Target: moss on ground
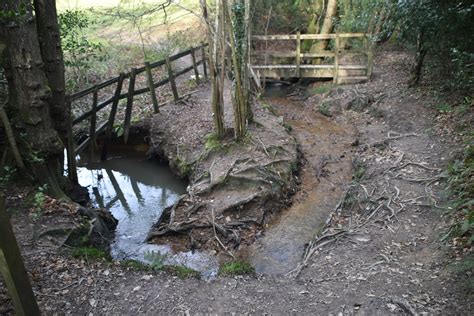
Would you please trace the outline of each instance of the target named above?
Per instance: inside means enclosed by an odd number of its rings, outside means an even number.
[[[226,276],[244,275],[248,275],[255,274],[255,270],[248,262],[240,261],[235,261],[233,262],[227,263],[221,266],[219,270],[219,275]]]

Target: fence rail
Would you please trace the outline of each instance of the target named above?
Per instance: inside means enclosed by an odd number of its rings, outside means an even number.
[[[251,73],[258,85],[263,78],[295,77],[300,78],[304,77],[309,78],[332,78],[335,83],[358,80],[367,80],[371,77],[373,58],[372,47],[369,34],[361,33],[308,34],[302,34],[298,32],[297,34],[283,35],[252,36],[252,41],[256,41],[265,42],[265,49],[260,51],[252,51]],[[322,49],[318,51],[302,52],[302,41],[328,41],[332,41],[331,49]],[[273,41],[296,41],[296,49],[281,51],[267,49],[268,43]],[[355,57],[361,55],[365,61],[358,63],[346,64],[342,64],[343,57]],[[359,49],[346,49],[347,43],[351,38],[361,42]],[[261,61],[262,57],[264,60],[263,64]]]
[[[150,93],[155,114],[159,112],[159,106],[155,91],[158,88],[170,84],[174,100],[178,101],[180,98],[175,79],[193,70],[198,83],[200,80],[200,74],[198,68],[202,64],[204,77],[207,77],[207,60],[206,54],[207,43],[203,43],[202,45],[190,48],[161,60],[151,63],[146,63],[140,67],[131,69],[131,71],[126,73],[122,73],[118,76],[102,82],[83,90],[72,94],[67,97],[68,104],[92,94],[93,98],[90,110],[72,119],[70,132],[67,149],[68,153],[68,170],[69,176],[73,181],[77,182],[75,156],[80,153],[89,146],[91,155],[95,152],[97,136],[105,131],[106,135],[101,157],[105,159],[107,155],[107,143],[110,139],[112,135],[119,102],[120,100],[127,99],[127,104],[125,109],[124,132],[124,140],[127,142],[130,127],[134,96],[140,95],[146,93]],[[90,128],[88,137],[77,144],[75,143],[72,131],[72,127],[88,119],[90,120]],[[187,56],[191,56],[192,65],[188,66],[181,70],[177,71],[173,69],[172,62]],[[166,66],[168,76],[154,83],[152,71],[161,66]],[[111,104],[109,117],[107,121],[97,126],[97,113],[105,108]],[[103,100],[99,100],[99,91],[116,84],[115,92]],[[139,89],[135,89],[135,82],[136,76],[145,73],[146,77],[147,86]],[[123,85],[125,79],[128,79],[128,89],[125,93]],[[201,58],[197,61],[196,54],[199,50]]]

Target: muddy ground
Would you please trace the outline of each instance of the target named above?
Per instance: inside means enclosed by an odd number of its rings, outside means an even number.
[[[439,241],[449,226],[441,206],[445,201],[443,172],[449,160],[461,149],[462,136],[446,129],[446,119],[431,107],[433,99],[421,90],[405,89],[408,70],[408,56],[402,51],[391,49],[379,52],[372,82],[345,87],[341,90],[322,95],[295,95],[299,100],[284,102],[277,100],[265,101],[293,127],[292,132],[300,144],[306,162],[301,170],[302,190],[295,195],[294,202],[255,245],[264,244],[268,236],[298,236],[297,232],[282,233],[279,224],[294,219],[287,214],[298,214],[299,210],[311,209],[311,196],[329,196],[325,204],[315,201],[328,216],[307,247],[303,265],[289,266],[284,270],[294,270],[290,275],[264,275],[237,277],[220,277],[212,280],[182,279],[165,272],[132,271],[116,263],[74,259],[59,253],[55,247],[45,248],[35,241],[25,210],[13,211],[13,222],[41,309],[47,314],[161,313],[166,314],[189,313],[284,313],[351,315],[356,314],[449,314],[470,315],[474,310],[472,293],[465,287],[465,281],[472,277],[470,273],[458,274],[453,267],[451,245]],[[0,289],[0,313],[12,313],[4,288]],[[318,105],[325,98],[332,98],[336,106],[323,116]],[[366,100],[365,95],[370,95],[369,101],[346,104],[347,94]],[[463,249],[467,253],[473,249]]]

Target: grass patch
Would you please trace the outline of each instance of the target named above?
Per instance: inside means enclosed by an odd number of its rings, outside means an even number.
[[[108,261],[112,260],[111,259],[110,255],[105,251],[104,250],[93,247],[78,247],[73,249],[71,255],[75,258],[79,258],[87,260],[85,261],[94,260],[99,260],[104,259]]]
[[[331,105],[331,103],[329,102],[322,102],[319,107],[319,112],[324,115],[328,117],[332,117],[332,115],[330,111]]]
[[[329,92],[333,87],[333,85],[329,84],[328,85],[324,85],[318,86],[312,89],[312,93],[315,94],[324,94]]]
[[[120,262],[123,267],[129,269],[127,270],[136,271],[153,271],[153,268],[149,265],[140,261],[131,259],[127,259]]]
[[[185,160],[179,157],[177,157],[176,164],[176,166],[180,175],[183,177],[187,177],[191,175],[193,168],[192,170],[192,165],[187,163]]]
[[[227,263],[220,267],[219,271],[219,275],[226,276],[244,275],[248,275],[255,274],[255,269],[247,262],[240,261],[237,261],[233,262]]]
[[[353,161],[353,165],[354,171],[352,177],[353,182],[358,183],[363,180],[367,170],[366,166],[360,161],[359,160],[355,160]]]
[[[212,134],[208,134],[205,138],[205,149],[209,151],[218,151],[222,149],[222,144],[218,137],[215,133],[210,133]]]
[[[167,266],[166,265],[165,270],[177,276],[182,279],[193,278],[200,278],[201,274],[197,271],[187,267],[178,265],[174,265],[172,266]]]

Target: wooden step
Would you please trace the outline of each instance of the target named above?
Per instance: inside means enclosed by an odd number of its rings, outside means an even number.
[[[366,76],[341,76],[343,77],[338,77],[338,83],[351,82],[357,81],[364,82],[369,80],[370,79]]]
[[[350,70],[363,70],[367,69],[367,66],[365,65],[339,65],[339,69]]]

